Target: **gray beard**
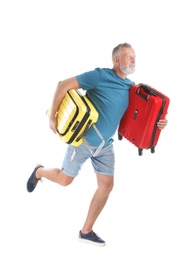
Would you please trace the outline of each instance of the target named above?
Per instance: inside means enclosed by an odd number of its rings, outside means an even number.
[[[127,75],[132,74],[134,72],[135,68],[136,67],[129,68],[131,67],[125,67],[127,68],[123,67],[120,67],[121,72]]]

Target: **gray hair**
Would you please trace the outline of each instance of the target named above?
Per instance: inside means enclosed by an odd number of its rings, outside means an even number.
[[[122,43],[124,44],[120,44],[115,47],[112,52],[112,57],[118,56],[120,52],[121,49],[124,48],[132,48],[132,46],[131,45],[127,43]]]

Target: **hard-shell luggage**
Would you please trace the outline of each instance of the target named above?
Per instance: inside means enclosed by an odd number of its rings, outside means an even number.
[[[78,90],[71,89],[67,93],[62,101],[57,113],[57,131],[60,139],[66,143],[70,144],[74,146],[78,146],[82,143],[85,142],[88,148],[90,149],[90,145],[85,138],[88,131],[92,126],[100,138],[100,145],[97,149],[95,153],[93,153],[94,157],[100,150],[104,146],[105,142],[101,134],[94,124],[98,119],[99,115],[97,111],[89,99]]]
[[[121,119],[118,130],[118,136],[119,140],[125,138],[137,147],[139,155],[143,155],[143,149],[150,149],[153,154],[160,135],[161,130],[157,127],[157,123],[160,119],[164,119],[167,113],[170,100],[167,96],[157,90],[146,84],[141,83],[136,85],[131,86],[129,96],[129,104],[127,109]]]

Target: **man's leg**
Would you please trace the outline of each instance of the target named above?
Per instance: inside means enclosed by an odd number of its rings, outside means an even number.
[[[74,179],[78,174],[83,164],[91,155],[90,151],[88,149],[85,144],[81,144],[80,146],[76,147],[72,146],[68,146],[66,151],[62,165],[62,171],[58,168],[45,168],[41,165],[37,165],[34,170],[27,182],[27,191],[32,192],[41,178],[45,178],[49,180],[57,183],[63,186],[67,186],[67,185],[71,184]]]
[[[36,187],[38,183],[41,179],[42,177],[46,178],[63,186],[66,186],[73,182],[74,177],[71,177],[63,173],[60,169],[57,168],[45,169],[41,164],[37,165],[29,178],[27,182],[27,188],[28,192],[33,192]]]
[[[67,186],[67,185],[71,184],[74,179],[74,177],[71,177],[62,172],[60,169],[56,168],[46,168],[40,167],[36,172],[36,176],[38,179],[45,178],[49,180],[57,183],[63,186]]]
[[[97,175],[97,179],[98,187],[91,201],[88,212],[86,220],[83,227],[81,231],[82,231],[83,234],[89,233],[93,228],[93,226],[96,220],[103,209],[108,199],[110,193],[113,187],[113,183],[114,177],[112,176],[108,176],[101,174],[95,174]]]

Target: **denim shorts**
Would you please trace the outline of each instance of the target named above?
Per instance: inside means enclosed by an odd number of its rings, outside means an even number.
[[[79,173],[81,169],[82,166],[86,160],[90,158],[95,173],[103,174],[109,176],[113,176],[114,174],[114,170],[115,158],[114,154],[113,145],[112,143],[107,146],[103,147],[101,151],[94,157],[84,142],[80,146],[76,147],[72,146],[73,145],[68,145],[66,153],[63,161],[62,170],[65,174],[72,177],[76,177]],[[96,147],[91,147],[92,151],[96,151]]]

